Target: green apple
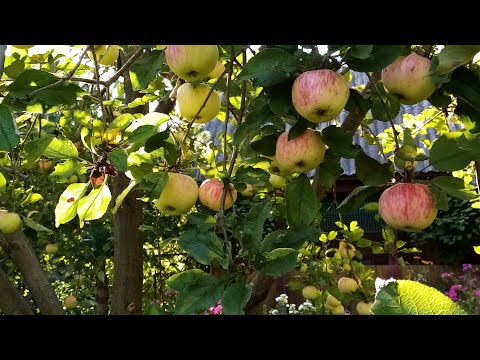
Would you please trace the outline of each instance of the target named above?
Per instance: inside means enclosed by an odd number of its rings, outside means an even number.
[[[255,186],[254,186],[250,184],[246,184],[246,188],[240,193],[245,197],[252,197],[255,193]]]
[[[224,65],[221,61],[217,61],[217,63],[215,67],[206,77],[206,78],[211,79],[216,79],[222,75],[225,70],[225,66]]]
[[[165,51],[165,55],[166,61],[171,70],[178,76],[188,82],[190,82],[203,79],[214,70],[217,64],[219,54],[217,45],[169,45]]]
[[[334,308],[342,304],[341,303],[341,302],[333,296],[334,295],[329,294],[326,299],[326,303],[332,307]]]
[[[339,245],[339,253],[342,258],[346,259],[350,258],[351,260],[355,255],[355,250],[356,250],[354,246],[350,244],[348,244],[344,241],[341,241]]]
[[[337,285],[340,292],[345,293],[350,293],[354,292],[358,289],[359,285],[358,284],[354,279],[347,277],[341,277],[339,280]]]
[[[12,213],[5,210],[0,210],[0,232],[4,233],[5,234],[10,234],[15,232],[22,228],[23,224],[23,222],[19,215],[16,213]]]
[[[334,307],[332,311],[331,309],[331,314],[334,315],[344,315],[344,307],[343,305],[339,305],[335,307]]]
[[[356,306],[357,313],[360,315],[369,315],[373,314],[371,312],[372,304],[371,302],[367,303],[360,301],[362,302],[358,302]]]
[[[224,186],[223,182],[217,179],[208,179],[203,181],[199,189],[199,199],[202,204],[211,209],[216,211],[220,211],[221,200]],[[237,192],[234,188],[233,184],[230,184],[230,191],[227,191],[224,203],[224,210],[230,209],[237,198]]]
[[[315,286],[311,285],[303,287],[302,292],[303,297],[308,300],[315,300],[320,295],[318,290]]]
[[[184,83],[178,88],[177,95],[177,104],[180,115],[189,121],[192,120],[199,110],[210,92],[210,87],[205,84],[199,84],[195,86],[189,83]],[[215,91],[213,91],[195,121],[195,123],[205,123],[215,118],[215,116],[220,112],[221,103],[219,94]]]
[[[286,185],[287,181],[284,177],[273,174],[271,174],[269,178],[269,181],[273,188],[276,189],[282,188]]]
[[[58,245],[55,243],[51,243],[47,244],[45,249],[46,253],[50,254],[52,255],[57,253],[58,251]]]
[[[78,176],[74,174],[72,175],[67,179],[67,183],[70,184],[77,183],[79,180]]]
[[[72,295],[67,295],[64,300],[64,304],[67,310],[68,309],[74,309],[77,305],[77,301],[76,297]]]
[[[160,198],[154,201],[154,205],[160,210],[166,214],[171,216],[175,216],[187,213],[196,203],[198,196],[198,186],[196,181],[191,177],[180,173],[168,172],[168,180],[160,196]]]
[[[316,131],[312,129],[307,129],[303,134],[289,141],[287,132],[282,133],[277,140],[276,147],[276,160],[279,164],[279,168],[294,173],[303,173],[314,169],[323,161],[326,150],[326,147],[321,135]]]
[[[437,87],[430,76],[431,60],[412,52],[409,56],[399,56],[394,62],[382,70],[381,76],[385,90],[389,93],[397,97],[400,103],[408,105],[413,105],[425,100],[433,94]]]
[[[329,121],[337,117],[345,107],[349,98],[349,85],[343,76],[329,69],[324,69],[320,70],[313,70],[304,72],[296,78],[292,87],[291,97],[293,105],[297,112],[309,121],[316,123],[321,123]]]

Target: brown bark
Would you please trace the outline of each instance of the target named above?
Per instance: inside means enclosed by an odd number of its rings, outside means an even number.
[[[96,315],[108,315],[109,308],[108,305],[109,296],[108,279],[105,269],[105,260],[103,260],[98,271],[102,271],[104,275],[104,281],[101,281],[97,275],[96,280]]]
[[[143,274],[143,233],[137,229],[143,224],[142,202],[135,199],[142,196],[138,190],[133,190],[126,196],[114,218],[114,265],[113,286],[111,308],[111,314],[117,315],[136,314],[141,314]],[[121,173],[113,179],[113,195],[115,199],[128,185],[131,180],[123,173]],[[128,73],[124,78],[125,94],[127,103],[132,101],[140,94],[132,90],[132,85]],[[148,112],[148,104],[128,110],[132,113],[142,113],[144,114]],[[123,62],[132,54],[125,54],[121,53],[119,61]]]
[[[39,309],[41,314],[46,315],[63,315],[64,311],[62,305],[59,300],[38,259],[28,239],[23,232],[18,231],[12,234],[3,234],[0,238],[0,244],[16,264],[24,278],[35,302]]]
[[[9,315],[33,315],[32,309],[30,307],[23,297],[19,294],[17,290],[13,285],[4,272],[0,268],[0,308],[4,314]]]

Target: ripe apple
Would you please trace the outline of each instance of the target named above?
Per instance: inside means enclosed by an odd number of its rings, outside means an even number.
[[[67,179],[67,183],[70,184],[77,183],[79,180],[78,176],[74,174],[72,175]]]
[[[283,187],[285,186],[287,181],[285,177],[280,176],[273,174],[271,174],[269,178],[270,183],[274,189],[278,189]]]
[[[160,210],[166,214],[171,216],[175,216],[187,213],[196,203],[198,196],[198,186],[196,181],[192,177],[178,173],[168,172],[168,180],[160,196],[160,198],[154,201],[154,205]]]
[[[118,58],[119,54],[119,47],[116,45],[96,45],[95,48],[95,53],[98,64],[106,66],[110,66],[115,64]],[[93,60],[93,56],[92,52],[87,53],[92,61]]]
[[[4,233],[5,234],[10,234],[15,232],[22,228],[23,224],[23,222],[19,215],[16,213],[12,213],[5,210],[0,210],[0,232]]]
[[[279,164],[279,168],[294,173],[300,173],[307,172],[314,169],[323,161],[326,150],[321,134],[312,129],[307,129],[303,134],[288,142],[288,132],[283,132],[278,138],[276,144],[276,160]]]
[[[189,82],[200,80],[213,71],[217,64],[219,54],[217,45],[170,45],[166,48],[165,53],[166,61],[172,71],[181,78]]]
[[[77,301],[76,297],[72,295],[67,295],[64,300],[64,304],[67,309],[74,309],[77,305]]]
[[[310,285],[303,287],[302,292],[303,297],[308,300],[315,300],[320,295],[318,290],[315,286],[311,285]]]
[[[379,201],[379,214],[388,225],[396,229],[408,232],[417,232],[426,228],[432,224],[437,215],[437,211],[434,198],[432,194],[426,185],[415,183],[398,183],[385,190],[381,195]]]
[[[206,76],[206,78],[211,79],[216,79],[225,71],[225,67],[223,63],[221,61],[217,61],[215,68]]]
[[[53,164],[52,160],[48,159],[44,159],[42,158],[37,161],[39,168],[43,170],[47,170],[51,168],[52,168]]]
[[[55,243],[49,243],[48,245],[47,243],[45,250],[47,253],[52,255],[57,253],[58,251],[58,245]]]
[[[331,314],[334,315],[344,315],[344,307],[343,305],[340,305],[336,306],[332,311],[331,309]]]
[[[296,78],[292,87],[292,102],[294,107],[299,114],[310,121],[316,123],[321,123],[329,121],[333,119],[339,115],[345,106],[349,98],[349,84],[343,76],[331,70],[325,69],[317,70],[306,71]]]
[[[341,241],[339,245],[339,253],[341,257],[345,259],[352,258],[355,256],[355,250],[356,250],[354,246],[350,244],[348,244],[344,241]]]
[[[252,197],[255,193],[255,186],[254,186],[250,184],[246,184],[246,188],[240,193],[245,197]]]
[[[358,302],[356,306],[357,313],[360,315],[369,315],[373,314],[371,312],[372,304],[371,302],[367,303],[360,301],[362,302]]]
[[[199,199],[201,203],[211,209],[216,211],[220,211],[221,200],[223,191],[223,182],[217,179],[207,179],[200,184],[199,193]],[[230,191],[227,191],[224,203],[224,211],[230,208],[236,200],[237,196],[237,192],[234,188],[233,184],[230,184]]]
[[[429,74],[431,66],[431,60],[412,52],[409,56],[399,56],[394,62],[382,70],[381,76],[385,90],[389,93],[397,97],[400,103],[410,105],[418,103],[426,99],[432,95],[436,88]]]
[[[348,277],[341,277],[339,280],[337,285],[340,292],[344,293],[348,293],[355,292],[358,288],[359,287],[357,282],[353,279]]]
[[[333,296],[330,294],[329,294],[326,299],[326,303],[332,307],[334,308],[342,304],[341,303],[341,302]]]
[[[184,83],[178,88],[177,95],[177,101],[179,113],[189,121],[191,121],[201,107],[207,96],[210,90],[209,86],[205,84],[199,84],[195,86],[189,83]],[[220,97],[216,91],[213,91],[195,121],[195,123],[205,123],[213,119],[219,113],[221,104]]]

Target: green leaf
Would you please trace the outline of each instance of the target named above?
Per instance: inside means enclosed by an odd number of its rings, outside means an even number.
[[[238,80],[248,80],[252,79],[255,85],[266,87],[272,86],[280,83],[295,76],[297,69],[297,61],[294,55],[284,50],[277,48],[268,48],[257,53],[254,57],[249,60],[237,77]]]
[[[290,271],[295,267],[297,260],[298,251],[290,248],[278,248],[268,253],[264,253],[265,260],[260,263],[258,267],[259,271],[266,275],[275,276],[279,276]]]
[[[2,173],[0,173],[0,193],[4,192],[6,189],[7,182],[6,179]]]
[[[36,167],[36,161],[42,156],[49,145],[55,137],[52,135],[47,135],[47,136],[39,139],[31,140],[26,142],[24,146],[25,152],[25,163],[26,161],[25,167],[30,169]]]
[[[438,59],[439,61],[438,65],[433,72],[434,75],[443,75],[448,73],[452,71],[472,59],[480,50],[480,45],[445,45],[444,47],[438,55]]]
[[[15,121],[13,118],[12,113],[9,107],[5,105],[0,104],[0,151],[5,151],[10,152],[13,148],[19,144],[20,140],[20,135],[17,128]]]
[[[169,288],[180,292],[184,292],[188,287],[190,285],[195,283],[200,277],[210,275],[199,269],[190,269],[192,270],[187,270],[176,274],[172,276],[166,280],[166,284]]]
[[[142,178],[139,184],[139,186],[141,189],[146,191],[145,196],[151,199],[159,199],[163,190],[166,185],[168,181],[168,172],[156,172],[147,175]]]
[[[53,138],[46,149],[43,154],[55,160],[61,160],[73,158],[78,158],[78,151],[76,147],[71,140],[67,139],[63,139]]]
[[[473,159],[470,151],[462,149],[461,143],[467,141],[461,132],[450,132],[439,137],[432,145],[429,156],[431,166],[435,167],[435,170],[449,172],[464,169]]]
[[[409,53],[409,46],[403,45],[374,45],[371,52],[367,58],[361,58],[355,57],[352,53],[353,48],[349,49],[345,57],[348,66],[351,70],[363,72],[369,72],[380,71],[396,60],[398,56],[404,55]]]
[[[396,241],[395,244],[395,248],[398,249],[402,248],[406,243],[404,241],[400,240],[398,241]]]
[[[108,160],[117,170],[121,172],[125,172],[128,171],[128,164],[127,160],[128,158],[128,154],[126,150],[124,149],[118,148],[107,154],[109,155],[108,156]]]
[[[120,115],[118,117],[114,119],[112,123],[108,126],[108,129],[120,129],[122,130],[128,127],[135,119],[135,118],[132,114],[128,113]]]
[[[479,255],[480,255],[480,246],[473,246],[474,250],[475,253]]]
[[[181,249],[185,251],[198,262],[204,265],[210,265],[213,259],[217,259],[224,269],[228,269],[229,262],[224,250],[224,245],[222,240],[218,236],[211,232],[207,233],[200,233],[195,230],[188,230],[182,234],[178,242]]]
[[[126,142],[131,144],[136,143],[140,143],[140,144],[144,143],[151,137],[157,133],[158,126],[154,125],[145,125],[137,128],[130,134],[126,140]]]
[[[308,225],[313,222],[319,211],[320,205],[309,179],[305,174],[302,174],[287,184],[285,196],[288,222],[289,226],[294,226],[300,224],[304,224]]]
[[[188,219],[187,224],[188,227],[192,227],[195,230],[199,232],[207,232],[211,229],[216,226],[216,222],[215,218],[211,215],[199,213],[189,213],[187,216]]]
[[[249,142],[258,134],[260,129],[269,121],[274,121],[274,119],[279,117],[277,115],[273,114],[268,105],[264,105],[264,106],[257,110],[251,111],[246,117],[245,121],[240,124],[236,130],[234,134],[233,141],[233,145],[239,147],[244,141]]]
[[[338,178],[342,175],[344,171],[340,164],[340,157],[335,155],[330,155],[330,149],[327,149],[327,151],[323,161],[318,167],[315,175],[321,185],[328,189],[332,188]]]
[[[271,156],[275,155],[276,149],[276,143],[278,138],[280,134],[276,134],[268,135],[261,139],[253,142],[249,146],[255,151],[263,155],[267,156]]]
[[[469,107],[476,111],[480,111],[480,81],[472,71],[463,66],[454,70],[450,81],[443,86],[443,89],[457,97],[457,101],[459,104],[464,101],[464,107]]]
[[[223,282],[209,274],[204,273],[204,274],[196,279],[194,283],[189,284],[180,294],[177,299],[175,309],[175,314],[194,314],[208,309],[209,307],[214,306],[221,297],[225,286]]]
[[[71,175],[83,172],[82,171],[82,167],[85,172],[85,169],[82,163],[76,159],[71,159],[61,163],[55,165],[55,169],[49,176],[55,179],[56,183],[65,183]]]
[[[10,95],[16,98],[22,98],[31,92],[38,89],[54,83],[57,81],[53,75],[47,72],[39,70],[33,69],[27,69],[18,76],[7,88]]]
[[[237,189],[239,189],[238,184],[250,184],[260,186],[264,186],[268,184],[269,180],[270,174],[263,169],[255,168],[251,166],[243,167],[245,166],[240,166],[236,172],[234,177],[233,177],[232,181]]]
[[[349,98],[345,106],[345,110],[349,112],[358,112],[357,109],[359,109],[363,117],[371,108],[372,106],[371,96],[361,93],[357,90],[350,88],[350,93]]]
[[[25,225],[33,229],[38,232],[45,232],[49,234],[53,234],[55,232],[34,221],[29,218],[22,215],[23,223],[24,221]]]
[[[355,158],[360,150],[361,149],[359,145],[353,145],[353,133],[347,132],[341,128],[334,125],[332,125],[322,130],[323,138],[326,144],[329,148],[329,152],[335,155],[346,158]]]
[[[465,184],[463,179],[449,176],[438,176],[430,180],[429,184],[437,187],[441,190],[445,192],[449,195],[457,198],[463,200],[471,200],[477,198],[478,196],[474,190],[470,189],[465,189]]]
[[[77,85],[72,83],[63,83],[47,89],[41,91],[35,94],[35,98],[36,98],[43,104],[48,106],[65,105],[73,105],[76,101],[78,96],[89,93],[85,91]]]
[[[145,309],[143,313],[143,315],[165,315],[168,313],[161,309],[159,305],[155,303],[150,303]]]
[[[175,165],[180,154],[179,153],[176,146],[173,144],[169,142],[165,142],[163,148],[164,146],[164,154],[163,156],[169,165]]]
[[[55,226],[58,228],[61,224],[65,224],[71,220],[75,217],[77,213],[77,209],[79,202],[84,195],[86,191],[88,183],[75,183],[69,185],[64,191],[61,195],[58,203],[55,209]]]
[[[272,232],[271,232],[265,236],[264,240],[262,242],[259,250],[263,253],[273,251],[274,249],[283,247],[285,247],[280,244],[282,244],[283,236],[284,235],[286,231],[282,230],[276,230]]]
[[[397,280],[395,281],[390,281],[382,286],[377,292],[375,297],[375,301],[372,307],[372,313],[375,315],[466,315],[466,313],[460,306],[436,289],[415,281],[407,280]]]
[[[371,95],[372,105],[371,109],[372,113],[372,116],[374,119],[386,122],[394,119],[399,114],[400,110],[400,103],[396,97],[386,93],[385,89],[381,83],[378,83],[375,89],[376,91]]]
[[[85,221],[100,219],[106,212],[109,205],[111,201],[111,193],[108,187],[105,182],[99,187],[94,189],[86,196],[81,199],[78,204],[77,212],[79,219],[81,229],[83,226]]]
[[[367,59],[370,55],[373,49],[374,45],[355,45],[351,47],[350,51],[350,55],[355,58],[360,59]]]
[[[154,79],[161,69],[165,59],[164,51],[156,51],[154,50],[146,53],[144,58],[136,62],[131,66],[129,71],[132,84],[134,90],[139,90],[147,88],[148,84]]]
[[[362,151],[356,156],[355,162],[356,174],[359,179],[364,185],[373,186],[378,186],[383,185],[387,183],[392,179],[394,175],[391,163],[390,162],[382,164],[367,155]]]
[[[429,186],[430,191],[431,191],[435,201],[435,207],[439,210],[444,210],[444,211],[448,210],[448,197],[446,192],[435,186]]]
[[[164,146],[166,141],[169,137],[169,131],[163,131],[158,133],[157,133],[149,138],[148,139],[145,144],[145,151],[147,152],[151,152],[155,150]]]
[[[293,108],[292,100],[291,95],[291,91],[293,82],[287,81],[276,86],[270,87],[266,89],[266,93],[269,99],[269,106],[272,112],[280,116],[284,117],[288,115]]]
[[[250,298],[252,291],[252,286],[249,282],[247,285],[244,281],[241,281],[231,285],[226,289],[221,298],[222,310],[222,315],[244,315],[243,309],[247,303]]]
[[[118,209],[125,198],[130,192],[137,184],[135,180],[131,180],[129,184],[116,199],[114,208],[112,210],[112,214],[115,215],[118,210]]]
[[[315,243],[318,242],[321,233],[319,229],[316,227],[304,224],[299,224],[288,228],[282,238],[281,244],[283,248],[290,248],[297,249],[301,248],[306,241]]]
[[[297,121],[296,122],[289,131],[288,134],[288,141],[290,141],[303,134],[309,126],[310,123],[311,125],[311,122],[301,116],[299,116]]]
[[[366,198],[378,192],[378,188],[367,186],[359,186],[352,191],[340,204],[336,209],[341,213],[347,213],[352,211],[356,209],[364,202]]]
[[[271,207],[268,200],[267,200],[253,206],[247,214],[239,227],[236,231],[241,232],[239,236],[241,236],[243,241],[244,246],[248,249],[258,250],[262,239],[264,224],[265,220],[269,218],[271,209]]]

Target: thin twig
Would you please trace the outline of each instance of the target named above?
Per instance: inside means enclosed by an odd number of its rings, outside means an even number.
[[[100,81],[99,68],[97,59],[94,46],[91,46],[91,50],[93,57],[95,70],[95,74],[97,85],[98,96],[102,110],[102,116],[105,121],[106,119],[107,113],[105,107],[103,103],[101,87]]]
[[[374,138],[374,140],[382,156],[387,163],[387,158],[385,154],[384,155],[383,147],[380,143],[377,137],[373,132],[369,126],[362,124],[361,125],[363,129],[364,127],[364,130],[368,130],[368,131]]]
[[[140,48],[132,55],[114,75],[109,79],[105,81],[105,86],[109,86],[113,84],[125,71],[129,69],[129,68],[138,57],[143,53],[143,49],[141,48]]]
[[[227,159],[227,142],[228,128],[228,124],[230,109],[230,95],[232,75],[233,71],[234,59],[234,49],[231,45],[231,50],[228,74],[226,82],[226,101],[225,120],[224,124],[223,143],[223,170],[227,172],[227,165],[226,167]]]
[[[398,150],[400,147],[398,138],[399,134],[395,127],[395,125],[392,119],[390,119],[389,122],[391,125],[394,137],[395,143],[395,152],[398,151]]]

